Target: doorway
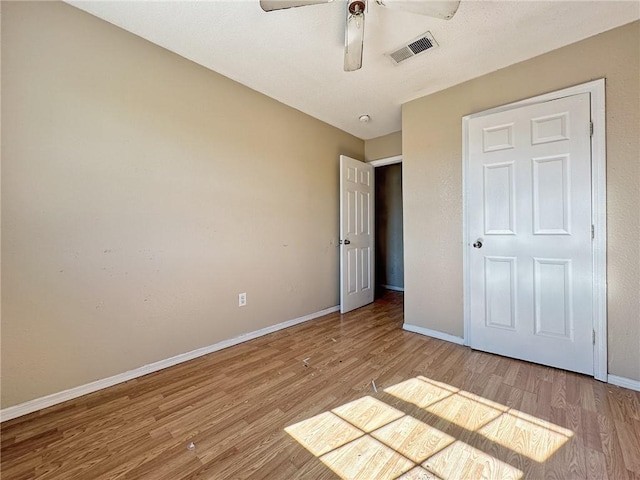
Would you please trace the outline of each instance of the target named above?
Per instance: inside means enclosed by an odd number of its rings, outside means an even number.
[[[368,304],[381,297],[389,290],[404,292],[404,285],[402,182],[402,157],[398,156],[367,162],[363,162],[341,155],[340,164],[340,312],[345,313]]]
[[[380,297],[387,290],[404,291],[404,263],[403,240],[403,207],[402,184],[402,158],[399,156],[370,162],[375,168],[375,274],[376,298]]]

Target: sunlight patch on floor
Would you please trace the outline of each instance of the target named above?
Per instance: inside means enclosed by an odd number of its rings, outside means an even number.
[[[320,457],[321,461],[343,479],[394,479],[413,468],[415,464],[405,457],[371,437],[364,436]]]
[[[443,432],[408,415],[379,429],[371,434],[375,438],[390,447],[394,449],[417,464],[419,464],[455,441],[455,438]]]
[[[403,412],[392,407],[383,402],[368,396],[359,399],[332,410],[333,413],[339,416],[361,430],[368,433],[404,416]]]
[[[285,431],[294,438],[309,451],[316,456],[320,456],[335,449],[364,435],[362,431],[330,412],[326,412],[285,428]]]
[[[471,479],[480,479],[487,478],[505,480],[517,480],[522,478],[523,472],[519,469],[465,443],[460,441],[456,441],[433,456],[422,464],[423,468],[443,479],[456,479],[460,478]]]
[[[425,408],[436,402],[456,394],[460,390],[446,384],[429,380],[424,377],[417,377],[402,382],[398,384],[384,389],[384,391],[397,397],[420,408]]]
[[[556,451],[569,440],[572,435],[571,431],[547,422],[517,411],[511,411],[504,414],[481,428],[477,431],[488,439],[496,443],[528,457],[538,462],[542,462],[546,460]]]
[[[425,405],[424,410],[436,416],[433,422],[434,427],[447,429],[447,422],[471,432],[475,432],[495,443],[538,462],[542,462],[546,460],[570,439],[573,433],[569,430],[533,416],[497,403],[472,393],[446,386],[441,383],[420,376],[383,390],[413,405]],[[443,393],[450,392],[450,396]]]
[[[482,478],[521,479],[524,472],[509,463],[516,456],[525,457],[536,462],[544,462],[573,436],[571,431],[535,417],[449,385],[419,376],[384,389],[385,393],[397,398],[392,406],[377,398],[366,396],[285,428],[285,431],[344,480],[360,479],[393,480],[443,480],[459,478]]]
[[[506,409],[498,409],[478,401],[462,392],[459,392],[451,396],[442,399],[426,407],[425,410],[443,419],[467,430],[474,431],[486,424],[502,415]]]
[[[397,480],[443,480],[436,475],[431,473],[419,466],[417,466],[408,472],[397,478]]]

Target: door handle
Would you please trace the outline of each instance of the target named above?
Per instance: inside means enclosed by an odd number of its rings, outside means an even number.
[[[344,243],[345,245],[349,245],[351,243],[350,240],[346,239],[345,238]]]
[[[481,240],[479,239],[474,243],[472,245],[473,247],[478,249],[482,248],[483,244]]]

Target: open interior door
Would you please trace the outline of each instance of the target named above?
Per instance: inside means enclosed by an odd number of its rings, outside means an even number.
[[[340,264],[341,286],[341,313],[345,313],[370,303],[374,300],[374,206],[374,167],[363,162],[344,156],[340,156]]]

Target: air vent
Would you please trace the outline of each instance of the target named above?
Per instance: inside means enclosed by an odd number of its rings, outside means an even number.
[[[419,54],[437,47],[438,45],[430,32],[426,32],[425,34],[409,42],[408,44],[398,48],[386,54],[396,65]]]

